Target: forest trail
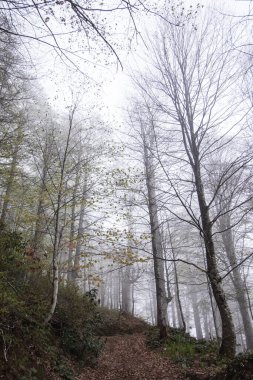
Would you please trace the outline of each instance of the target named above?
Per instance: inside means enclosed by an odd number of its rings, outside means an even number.
[[[76,380],[177,380],[186,380],[187,378],[179,367],[166,358],[162,358],[159,353],[157,353],[148,348],[145,342],[146,338],[144,334],[134,334],[132,335],[119,335],[108,337],[102,354],[99,359],[98,364],[95,368],[85,368]]]

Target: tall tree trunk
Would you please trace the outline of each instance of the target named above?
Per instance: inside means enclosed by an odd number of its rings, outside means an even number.
[[[151,321],[152,325],[156,325],[156,302],[154,302],[154,293],[153,284],[151,281],[149,284],[148,294],[149,292],[149,307],[151,315]]]
[[[175,304],[176,301],[174,297],[174,302],[171,303],[172,313],[172,325],[175,329],[177,325],[176,320]]]
[[[132,308],[131,313],[134,317],[135,313],[135,300],[134,293],[135,287],[133,282],[131,292]]]
[[[42,231],[45,226],[42,219],[43,219],[44,211],[44,200],[46,189],[47,173],[47,169],[45,165],[44,165],[42,174],[40,191],[39,192],[38,207],[37,205],[36,219],[34,235],[33,240],[33,247],[35,254],[36,255],[41,256],[40,251],[41,253],[40,249],[42,241],[42,235],[43,237]]]
[[[176,298],[175,301],[179,326],[184,331],[186,331],[186,325],[184,316],[182,306],[180,295],[180,291],[178,277],[176,262],[176,257],[174,248],[171,234],[169,224],[168,226],[168,230],[171,248],[173,261],[175,289]]]
[[[193,148],[192,148],[194,160],[194,164],[192,163],[193,170],[195,178],[196,189],[197,193],[200,212],[202,225],[202,231],[206,254],[207,273],[216,303],[220,313],[222,328],[222,340],[220,348],[220,354],[231,358],[235,356],[236,340],[235,330],[233,320],[222,285],[220,276],[218,271],[215,251],[212,230],[212,225],[209,214],[209,208],[206,203],[203,185],[201,175],[198,154],[194,139],[192,139],[193,143]]]
[[[100,305],[103,307],[107,306],[106,305],[106,296],[105,298],[106,292],[106,286],[105,282],[103,282],[100,287],[99,289],[100,291]]]
[[[20,124],[17,129],[17,136],[10,166],[10,169],[9,174],[7,180],[5,194],[3,198],[3,202],[1,214],[0,219],[0,226],[4,226],[6,221],[7,213],[9,207],[10,201],[10,197],[13,190],[13,186],[17,169],[18,155],[20,148],[22,142],[23,136],[22,126]]]
[[[173,298],[172,296],[170,284],[169,271],[167,257],[166,252],[164,249],[165,259],[165,269],[166,277],[167,291],[167,295],[168,303],[170,303],[171,302]]]
[[[230,219],[230,214],[225,214],[220,219],[220,228],[222,239],[230,266],[234,269],[232,273],[233,283],[235,288],[236,296],[243,324],[246,341],[247,349],[249,350],[253,349],[253,327],[251,317],[248,306],[247,297],[244,283],[242,279],[239,267],[237,267],[237,261],[234,244],[234,240],[233,238]]]
[[[85,172],[85,175],[82,192],[81,206],[80,211],[78,224],[77,237],[77,242],[74,257],[74,264],[72,270],[69,272],[71,273],[69,278],[78,285],[79,279],[82,277],[80,269],[81,254],[82,250],[83,242],[83,236],[85,228],[84,226],[85,220],[85,214],[87,195],[87,176]],[[85,286],[86,282],[86,279],[84,279],[84,291],[88,291],[87,290]]]
[[[168,327],[168,315],[167,313],[168,301],[166,293],[164,267],[164,257],[161,236],[158,218],[158,211],[155,184],[155,175],[150,148],[152,148],[154,138],[151,131],[151,134],[149,142],[143,130],[144,156],[144,161],[146,176],[146,181],[148,196],[148,207],[150,223],[150,227],[154,269],[156,290],[157,310],[157,325],[160,331],[160,337],[164,338],[168,336],[167,325]]]
[[[126,266],[122,274],[122,311],[124,311],[128,313],[131,313],[131,283],[130,274],[131,268],[128,266]]]
[[[74,115],[76,110],[76,106],[75,104],[69,114],[69,125],[66,143],[63,156],[62,161],[60,161],[60,178],[58,187],[58,191],[54,219],[55,217],[54,229],[54,233],[53,240],[54,238],[53,249],[52,267],[53,289],[50,310],[47,316],[44,321],[44,325],[45,324],[49,323],[52,318],[54,314],[58,299],[59,281],[59,250],[61,230],[60,227],[60,216],[62,204],[63,196],[65,172],[67,160],[69,149],[70,139],[73,125]]]
[[[75,236],[75,232],[76,212],[76,201],[77,192],[79,184],[80,176],[79,178],[79,173],[76,173],[75,183],[73,191],[73,198],[71,208],[71,220],[70,224],[69,245],[68,259],[67,266],[67,280],[71,282],[72,276],[73,263],[75,248],[74,240]]]
[[[206,311],[202,309],[202,313],[204,324],[204,337],[206,341],[207,339],[207,341],[211,339],[211,335],[210,333],[209,326],[208,322],[207,315]]]
[[[53,249],[52,272],[53,284],[52,282],[53,288],[50,311],[44,321],[45,325],[50,322],[54,314],[58,299],[59,281],[59,220],[60,214],[61,198],[62,194],[60,189],[58,196],[56,212],[55,219],[54,240]]]
[[[175,278],[175,292],[176,296],[175,299],[175,303],[177,314],[178,323],[179,327],[180,328],[184,331],[186,331],[186,325],[182,308],[182,305],[180,295],[179,285],[178,285],[176,264],[174,262]]]
[[[215,310],[215,306],[214,304],[215,300],[213,299],[213,295],[210,283],[209,278],[206,271],[207,290],[209,297],[211,308],[213,320],[214,329],[216,338],[218,340],[220,339],[219,328],[216,314]],[[204,248],[201,243],[201,245],[203,254],[203,257],[205,268],[207,271],[206,260],[206,256],[204,250]],[[202,244],[202,241],[201,242]]]
[[[201,323],[197,297],[194,288],[192,288],[190,292],[191,297],[192,305],[194,320],[195,327],[196,331],[196,335],[197,339],[203,339],[203,335]]]
[[[41,247],[43,239],[43,235],[46,228],[46,223],[44,219],[45,217],[45,196],[49,194],[47,194],[47,182],[49,177],[49,173],[50,165],[52,165],[51,161],[53,149],[53,141],[54,137],[50,133],[46,133],[45,138],[45,143],[43,147],[42,158],[43,158],[42,163],[42,167],[43,165],[40,181],[40,185],[36,217],[35,227],[33,239],[33,247],[35,255],[40,257],[42,253]]]

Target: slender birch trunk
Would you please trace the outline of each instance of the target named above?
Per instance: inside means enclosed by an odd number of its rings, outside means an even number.
[[[70,139],[73,126],[74,115],[76,110],[76,106],[75,104],[69,114],[69,125],[67,137],[64,151],[62,160],[60,163],[60,178],[58,187],[58,191],[56,204],[54,218],[55,216],[53,243],[53,248],[52,269],[53,289],[50,310],[47,316],[44,321],[45,325],[50,322],[54,314],[58,299],[59,283],[59,250],[61,229],[60,228],[60,216],[62,205],[63,198],[64,194],[64,186],[65,172],[70,143]]]

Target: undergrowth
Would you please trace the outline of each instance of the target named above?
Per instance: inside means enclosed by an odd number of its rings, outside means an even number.
[[[199,367],[206,367],[217,364],[219,359],[218,354],[218,343],[215,341],[198,340],[185,333],[180,329],[175,329],[171,328],[169,331],[169,337],[165,340],[161,341],[159,337],[159,330],[154,327],[149,330],[147,338],[147,343],[149,347],[154,349],[159,348],[163,356],[169,357],[171,359],[182,367],[185,368],[191,367],[196,365]]]
[[[95,364],[102,347],[102,343],[96,336],[96,330],[100,322],[96,304],[85,295],[80,294],[77,288],[73,286],[60,284],[58,305],[50,325],[43,327],[43,321],[49,310],[52,287],[51,281],[48,275],[46,266],[39,260],[26,254],[22,236],[16,233],[7,231],[1,231],[0,236],[0,379],[36,380],[53,378],[56,371],[62,379],[70,380],[74,379],[72,370],[68,364],[68,358],[77,362],[79,366]]]
[[[138,333],[145,331],[149,328],[149,325],[143,320],[132,315],[128,313],[117,310],[109,310],[101,306],[98,310],[100,321],[97,331],[99,336],[105,336],[120,335]]]
[[[148,330],[147,337],[147,345],[152,349],[156,349],[162,356],[171,360],[182,368],[184,369],[185,374],[188,379],[193,380],[253,380],[253,350],[239,355],[232,360],[222,358],[219,354],[219,343],[215,340],[208,341],[203,339],[199,340],[182,331],[181,329],[169,328],[169,334],[167,339],[161,340],[159,330],[157,327],[152,327]]]

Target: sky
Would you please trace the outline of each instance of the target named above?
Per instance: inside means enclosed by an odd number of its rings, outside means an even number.
[[[122,119],[124,111],[121,110],[126,108],[126,100],[131,93],[130,86],[131,88],[131,80],[129,76],[131,71],[129,68],[134,68],[141,65],[140,61],[137,56],[142,54],[141,52],[143,48],[141,39],[136,41],[133,51],[123,57],[124,66],[123,71],[118,69],[118,72],[111,72],[111,80],[105,83],[103,88],[104,94],[104,102],[120,122]],[[209,1],[185,0],[184,3],[189,5],[193,4],[202,3],[207,8],[209,3],[211,7],[214,3],[216,8],[220,8],[223,13],[238,16],[242,16],[249,13],[249,12],[253,7],[253,2],[244,0],[225,0]],[[145,31],[145,26],[142,25],[141,26]],[[145,19],[143,24],[145,25]]]
[[[128,30],[133,36],[129,22],[129,17],[122,13],[117,15],[109,13],[107,22],[112,28],[112,35],[110,39],[115,43],[115,49],[120,58],[123,68],[118,64],[115,56],[108,57],[108,51],[97,41],[87,46],[87,37],[80,33],[69,37],[70,41],[66,44],[66,36],[58,37],[63,47],[70,48],[76,55],[69,55],[75,66],[63,57],[56,54],[48,46],[29,41],[24,48],[24,54],[29,56],[34,64],[32,70],[49,101],[56,110],[64,110],[72,101],[72,92],[78,92],[82,94],[84,107],[95,109],[97,113],[102,115],[110,123],[117,125],[122,122],[122,108],[125,108],[126,100],[130,93],[131,83],[129,77],[130,67],[142,66],[141,60],[137,57],[142,55],[143,45],[141,36],[133,38],[131,42],[131,49],[129,49],[130,43],[124,32]],[[225,13],[241,16],[248,13],[253,2],[244,0],[219,0],[213,1],[209,0],[184,0],[185,8],[201,3],[207,8],[209,4],[215,3]],[[140,36],[145,34],[145,30],[151,30],[155,28],[155,22],[152,17],[138,15],[135,19]],[[49,20],[49,27],[56,29],[60,34],[62,26],[55,24],[53,20]],[[31,16],[32,22],[28,28],[33,33],[36,22]]]

